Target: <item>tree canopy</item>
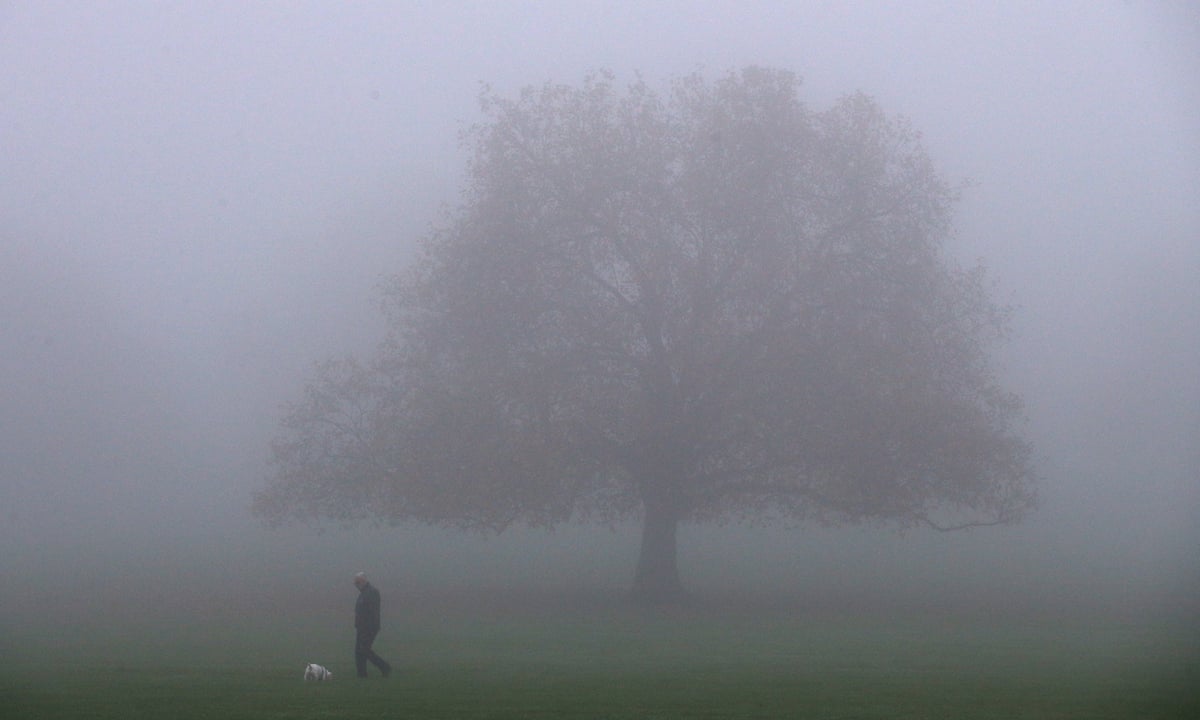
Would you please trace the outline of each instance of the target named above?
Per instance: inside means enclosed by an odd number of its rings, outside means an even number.
[[[424,239],[419,261],[389,282],[384,293],[391,332],[374,358],[323,364],[285,420],[274,448],[275,474],[255,499],[255,511],[270,521],[298,516],[428,522],[500,530],[515,522],[546,526],[569,520],[642,521],[644,535],[633,588],[647,600],[672,599],[682,591],[676,564],[676,530],[680,522],[779,519],[828,523],[875,521],[946,529],[1013,522],[1033,505],[1035,481],[1018,398],[1000,387],[990,352],[1004,333],[1007,313],[988,296],[981,268],[960,267],[946,252],[957,191],[937,174],[916,130],[859,93],[817,112],[801,102],[797,76],[782,70],[750,68],[709,80],[699,73],[674,79],[660,92],[639,79],[623,88],[602,72],[577,85],[547,84],[505,98],[485,90],[482,122],[463,136],[471,157],[462,203]]]

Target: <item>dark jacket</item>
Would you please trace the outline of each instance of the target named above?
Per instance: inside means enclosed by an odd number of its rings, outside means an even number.
[[[381,625],[380,617],[381,597],[379,591],[368,582],[361,589],[355,607],[355,628],[359,633],[372,634],[379,632]]]

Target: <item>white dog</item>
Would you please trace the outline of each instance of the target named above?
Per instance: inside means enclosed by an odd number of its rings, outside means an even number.
[[[332,679],[333,673],[321,665],[313,663],[306,666],[304,673],[304,681],[312,680],[317,681]]]

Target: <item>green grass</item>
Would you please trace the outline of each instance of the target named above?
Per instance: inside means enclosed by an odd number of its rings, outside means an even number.
[[[1200,718],[1195,637],[1181,630],[1099,619],[1025,621],[922,615],[693,610],[666,613],[557,607],[480,611],[434,608],[394,608],[376,648],[397,666],[392,679],[355,680],[350,655],[352,636],[343,616],[214,616],[191,619],[135,617],[56,628],[4,627],[0,639],[6,661],[0,674],[0,718],[276,718],[824,718]],[[334,669],[336,679],[327,683],[302,683],[302,666],[313,660]]]

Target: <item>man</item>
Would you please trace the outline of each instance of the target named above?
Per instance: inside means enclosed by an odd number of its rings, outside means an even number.
[[[355,626],[356,632],[355,655],[357,674],[359,678],[367,678],[367,662],[369,661],[379,669],[384,677],[389,677],[392,667],[372,650],[372,644],[381,627],[380,615],[381,599],[379,591],[369,583],[364,573],[360,572],[354,576],[354,583],[360,593],[355,606]]]

